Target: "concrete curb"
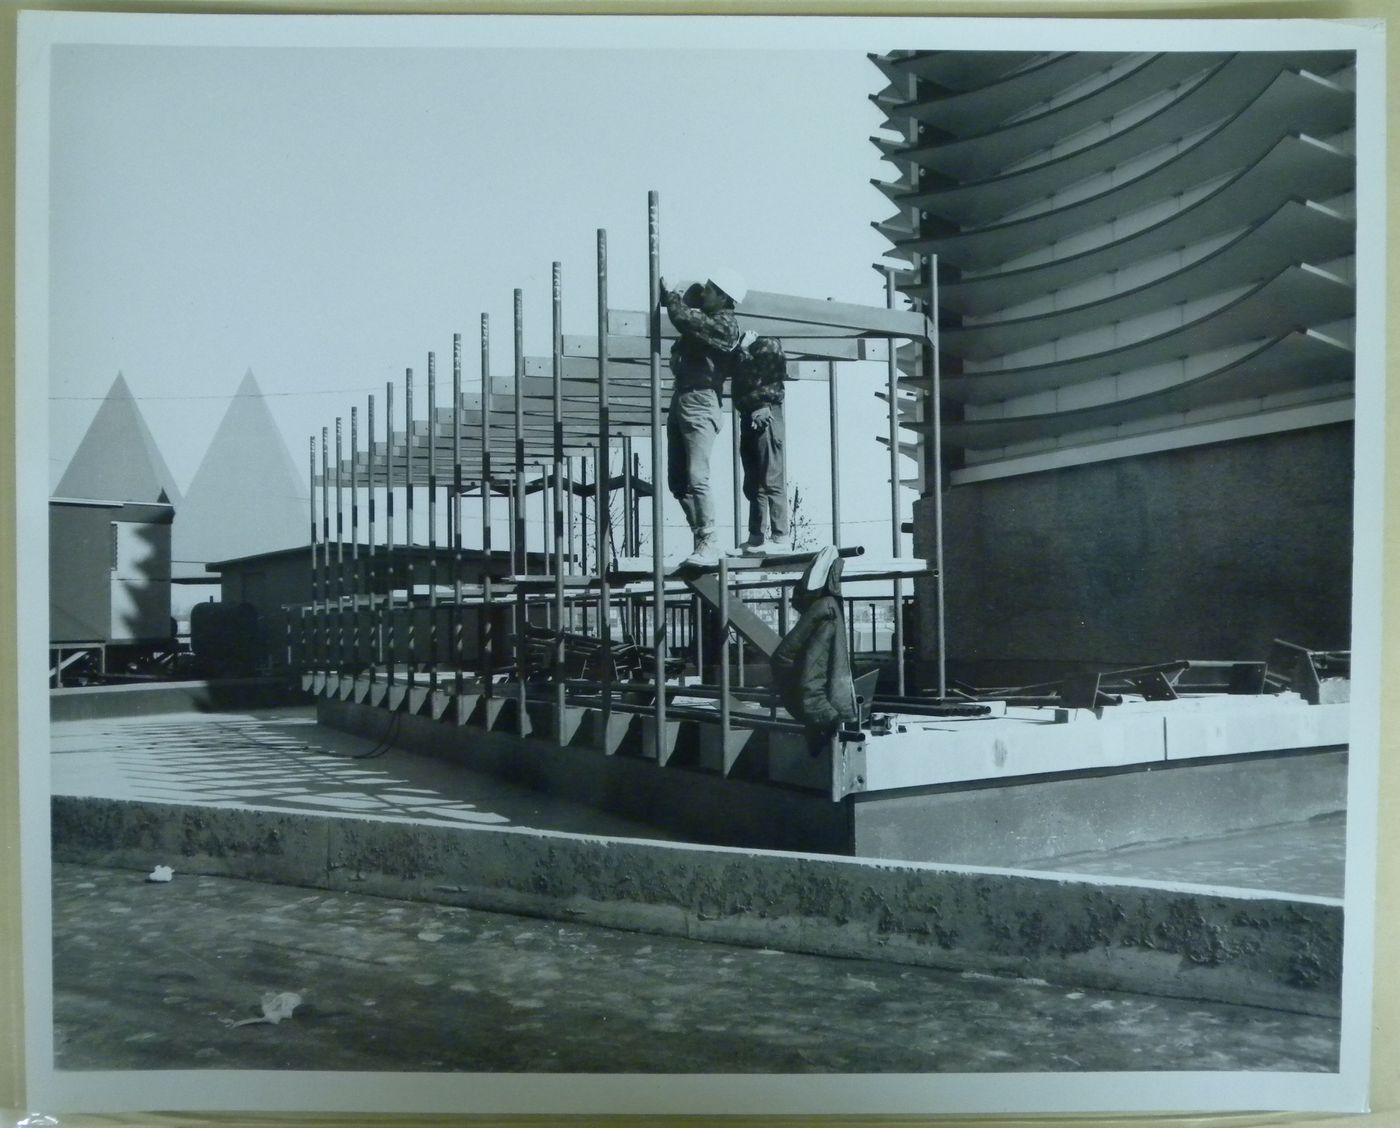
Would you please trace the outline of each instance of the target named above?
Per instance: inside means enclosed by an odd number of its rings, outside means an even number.
[[[52,722],[167,714],[178,712],[214,712],[284,706],[311,700],[284,679],[270,678],[239,678],[57,688],[49,691],[50,718]]]
[[[147,870],[160,863],[176,870],[462,906],[744,945],[968,971],[1029,976],[1060,984],[1268,1007],[1330,1017],[1339,1015],[1343,916],[1341,901],[1228,889],[871,860],[582,836],[518,828],[464,828],[260,810],[60,796],[52,804],[53,860]]]

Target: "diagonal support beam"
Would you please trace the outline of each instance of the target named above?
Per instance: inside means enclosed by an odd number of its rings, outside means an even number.
[[[737,600],[729,600],[728,605],[729,624],[748,642],[759,650],[767,658],[771,658],[782,637],[757,615]],[[713,575],[704,575],[685,579],[686,584],[713,608],[718,609],[720,602],[720,585],[717,577]]]

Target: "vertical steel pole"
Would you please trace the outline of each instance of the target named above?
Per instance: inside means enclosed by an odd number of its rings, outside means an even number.
[[[654,617],[652,627],[655,739],[655,755],[658,765],[665,762],[667,640],[665,626],[664,511],[660,481],[664,464],[663,441],[661,355],[662,346],[659,297],[660,283],[659,194],[654,190],[649,193],[649,276],[650,344],[649,369],[650,381],[652,492],[652,566]]]
[[[588,536],[587,523],[589,506],[588,476],[591,456],[583,453],[580,457],[580,483],[579,506],[580,510],[579,551],[580,574],[588,576]],[[589,633],[589,600],[585,597],[582,601],[582,626],[584,633]],[[590,443],[589,450],[594,452],[594,447]],[[595,541],[597,523],[595,518]]]
[[[330,606],[331,588],[330,547],[329,457],[330,442],[328,428],[323,427],[321,443],[322,515],[323,558],[322,581],[323,605],[321,639],[323,659],[326,670],[329,671],[333,663],[332,633]]]
[[[525,453],[523,414],[523,391],[525,364],[523,334],[523,293],[518,288],[513,291],[514,335],[514,444],[515,448],[514,507],[514,523],[512,537],[512,553],[513,571],[519,576],[527,573],[526,532]],[[515,631],[514,650],[517,697],[517,732],[522,737],[527,733],[526,688],[528,653],[525,634],[527,628],[525,587],[518,584],[515,611]]]
[[[889,413],[891,537],[893,558],[897,561],[901,556],[902,544],[900,522],[900,510],[898,388],[898,370],[896,342],[891,338],[887,343],[887,390]],[[902,697],[906,692],[906,676],[902,609],[903,578],[895,577],[892,584],[894,616],[893,635],[897,681],[897,694]],[[891,268],[886,271],[886,290],[887,308],[894,310],[896,303],[895,270]]]
[[[747,539],[743,532],[747,529],[747,523],[744,517],[744,498],[741,481],[742,458],[741,453],[741,419],[737,402],[733,402],[731,386],[731,401],[732,407],[730,419],[732,435],[731,452],[734,528],[735,545],[741,544]],[[741,636],[737,641],[738,675],[737,680],[741,689],[745,684],[744,657],[744,644]],[[724,652],[728,654],[728,644]]]
[[[731,448],[732,484],[735,546],[746,540],[747,522],[744,518],[744,496],[742,491],[741,418],[737,402],[733,402],[731,385],[731,400],[732,408],[730,417],[732,437]],[[738,683],[741,688],[745,685],[744,655],[744,642],[741,635],[737,640]],[[727,642],[724,653],[728,654]]]
[[[946,660],[945,603],[943,562],[942,449],[941,426],[941,356],[939,328],[938,259],[936,255],[927,256],[929,288],[927,303],[927,313],[933,338],[927,347],[932,356],[932,386],[933,486],[935,517],[935,576],[937,599],[938,695],[940,699],[946,696]]]
[[[358,423],[357,408],[352,405],[350,413],[350,467],[351,559],[351,659],[352,673],[357,676],[361,667],[360,629],[361,625],[361,587],[359,549],[358,440]]]
[[[436,471],[437,450],[435,354],[430,350],[427,357],[428,433],[427,492],[429,543],[428,573],[429,577],[428,607],[429,623],[429,685],[435,691],[438,686],[439,636],[437,593],[438,588],[437,501],[438,487]]]
[[[307,669],[313,669],[316,657],[315,646],[318,606],[318,574],[316,484],[316,460],[317,448],[315,435],[311,434],[309,443],[310,457],[309,475],[310,543],[311,550],[310,565],[310,589],[311,599],[310,632],[307,628],[308,616],[302,615],[301,645],[303,649],[304,663]]]
[[[723,774],[728,774],[729,738],[731,723],[730,679],[731,675],[728,640],[729,630],[729,573],[727,556],[720,554],[718,566],[718,627],[717,644],[719,648],[719,668],[721,747],[721,769]]]
[[[452,435],[453,449],[452,540],[453,550],[452,575],[454,607],[453,614],[452,661],[455,685],[458,689],[462,680],[464,617],[462,573],[462,506],[463,484],[462,441],[462,342],[460,332],[453,335],[453,428]]]
[[[586,468],[582,456],[579,456],[580,469],[575,469],[574,456],[570,455],[567,462],[569,480],[567,493],[568,507],[568,549],[571,574],[577,572],[583,562],[580,555],[578,542],[582,537],[582,531],[577,528],[579,520],[577,509],[581,501],[576,495],[575,482],[583,480],[586,476]],[[586,507],[583,518],[586,522]]]
[[[381,627],[377,601],[374,594],[375,574],[375,537],[376,513],[374,443],[374,398],[371,394],[367,399],[366,434],[368,495],[367,499],[366,586],[369,613],[370,655],[370,678],[372,683],[376,679],[378,666],[382,659],[382,646]]]
[[[622,493],[623,497],[622,514],[622,555],[629,558],[634,555],[632,534],[633,481],[631,471],[632,449],[632,438],[628,435],[622,439]],[[633,615],[635,605],[630,596],[624,595],[621,599],[621,626],[624,637],[637,638],[636,627]]]
[[[482,443],[481,463],[482,467],[482,576],[483,600],[480,613],[481,669],[485,695],[492,696],[492,682],[494,670],[494,644],[491,569],[491,507],[493,487],[491,459],[491,419],[492,395],[489,356],[489,316],[482,312],[480,320],[480,344]]]
[[[553,403],[553,523],[554,615],[552,625],[555,634],[553,656],[553,679],[554,703],[557,731],[564,732],[564,711],[566,706],[565,665],[564,526],[564,480],[565,468],[562,386],[563,374],[562,317],[562,265],[557,261],[552,264],[552,381]],[[569,548],[572,556],[572,488],[569,494]],[[568,474],[572,477],[572,458],[567,460]]]
[[[336,508],[336,643],[335,662],[338,673],[343,671],[345,659],[345,600],[343,498],[342,466],[343,456],[343,434],[342,419],[338,416],[335,421],[335,469],[334,473]]]
[[[392,447],[393,389],[392,381],[387,381],[386,386],[384,468],[386,512],[385,529],[385,661],[387,669],[387,680],[391,686],[396,679],[396,639],[394,594],[397,579],[395,575],[393,467]]]
[[[599,610],[600,635],[602,640],[604,697],[603,712],[605,733],[608,726],[611,709],[612,657],[611,644],[611,595],[608,577],[608,547],[610,536],[610,424],[608,399],[609,329],[608,302],[608,264],[606,231],[598,229],[597,237],[598,376],[599,434],[597,475],[597,510],[595,524],[598,542]]]
[[[622,451],[623,473],[622,477],[623,495],[623,555],[629,557],[634,554],[632,534],[633,481],[631,472],[632,454],[632,440],[629,434],[623,438]]]
[[[635,553],[640,554],[642,522],[641,514],[642,506],[640,489],[641,455],[633,451],[632,471],[634,482],[634,495],[633,528],[632,539]]]
[[[407,679],[411,689],[416,681],[417,642],[415,596],[416,589],[415,562],[416,551],[414,521],[415,493],[413,455],[413,372],[411,368],[405,370],[405,463],[405,539],[406,559],[405,563],[406,613],[405,636],[407,664]]]
[[[828,379],[830,426],[829,430],[830,452],[832,535],[832,544],[839,547],[841,542],[839,427],[837,382],[835,361],[827,361]]]
[[[554,550],[551,538],[552,518],[552,496],[550,485],[548,464],[542,462],[536,466],[539,475],[541,507],[541,560],[552,560]],[[547,575],[549,565],[542,563],[542,567]]]
[[[705,632],[704,605],[696,595],[692,600],[691,614],[692,626],[692,637],[696,658],[696,673],[701,683],[705,684]]]
[[[734,539],[735,546],[742,543],[745,537],[742,531],[747,527],[744,519],[741,477],[742,460],[740,447],[741,439],[741,423],[738,405],[733,401],[731,385],[731,410],[730,414],[731,432],[731,474]]]
[[[519,288],[513,291],[514,303],[514,386],[515,520],[512,542],[512,569],[517,574],[527,573],[526,532],[525,458],[523,391],[525,367],[523,331],[523,293]]]

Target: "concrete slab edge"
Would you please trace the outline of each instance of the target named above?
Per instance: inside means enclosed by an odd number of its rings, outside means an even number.
[[[724,850],[510,829],[442,827],[242,809],[61,796],[52,801],[53,860],[149,872],[155,864],[171,865],[178,874],[206,874],[454,905],[743,945],[973,972],[1026,976],[1058,984],[1258,1006],[1333,1017],[1339,1013],[1343,915],[1340,903],[1242,895],[1239,891],[1153,887],[1011,871],[958,871],[895,863],[755,850]]]
[[[55,722],[157,715],[181,712],[212,712],[263,708],[309,703],[313,698],[295,689],[287,678],[231,678],[222,679],[61,688],[49,690],[50,719]]]

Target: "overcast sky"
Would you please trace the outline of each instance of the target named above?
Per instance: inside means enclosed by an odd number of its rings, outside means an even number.
[[[549,353],[551,262],[563,262],[566,332],[595,332],[595,232],[609,231],[611,306],[638,309],[647,301],[646,207],[648,189],[660,191],[663,271],[672,278],[702,274],[717,263],[741,271],[752,288],[883,306],[884,281],[872,267],[888,246],[869,226],[893,210],[869,181],[895,175],[870,142],[883,117],[868,99],[885,81],[861,50],[405,49],[74,46],[54,50],[51,145],[50,482],[56,483],[117,372],[123,372],[181,489],[187,487],[241,376],[254,372],[298,466],[305,465],[307,439],[373,394],[436,351],[441,380],[450,379],[451,334],[463,333],[467,384],[476,379],[478,315],[491,315],[495,374],[509,374],[512,288],[524,290],[527,352]],[[851,370],[841,384],[843,539],[888,546],[888,456],[874,434],[886,431],[882,364]],[[804,385],[790,395],[790,475],[824,516],[829,510],[824,386]]]

